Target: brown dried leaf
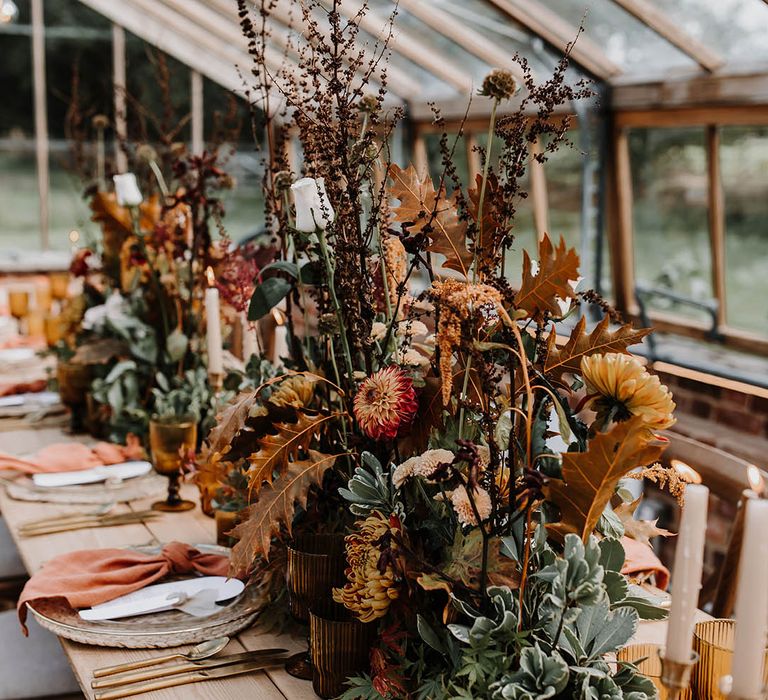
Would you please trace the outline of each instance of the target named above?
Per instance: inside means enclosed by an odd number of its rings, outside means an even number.
[[[479,207],[480,194],[482,186],[482,174],[477,173],[476,178],[476,186],[467,190],[470,202],[469,213],[477,225],[479,238],[474,249],[481,251],[480,269],[492,269],[494,262],[494,255],[496,251],[496,244],[504,224],[503,218],[498,203],[501,197],[498,179],[494,173],[490,173],[487,180],[483,204],[482,221],[480,215]]]
[[[278,423],[273,427],[279,431],[275,434],[267,434],[258,440],[259,450],[249,456],[250,467],[247,473],[250,490],[257,497],[264,483],[272,484],[275,473],[282,475],[289,467],[289,460],[295,459],[300,449],[307,450],[313,438],[317,435],[322,424],[335,417],[335,415],[317,415],[311,416],[300,412],[296,423]]]
[[[457,205],[458,191],[450,198],[446,198],[445,187],[437,193],[428,173],[421,179],[412,163],[405,171],[394,163],[389,168],[389,175],[393,183],[388,189],[389,195],[400,200],[400,205],[392,209],[396,221],[408,224],[408,230],[412,233],[423,233],[431,240],[427,250],[445,257],[444,267],[457,271],[466,276],[471,267],[474,257],[466,245],[467,222],[460,220]]]
[[[91,198],[90,207],[93,213],[92,220],[100,224],[104,230],[105,244],[111,253],[115,254],[119,251],[123,241],[134,232],[130,209],[118,205],[115,194],[111,192],[98,192]],[[151,231],[160,219],[162,209],[157,195],[153,195],[140,204],[140,228],[144,231]]]
[[[559,316],[560,310],[556,297],[564,300],[572,295],[573,291],[569,281],[578,279],[579,257],[575,249],[567,248],[563,237],[555,249],[547,234],[544,234],[538,248],[538,272],[533,275],[531,257],[524,250],[523,273],[521,288],[515,298],[515,307],[527,311],[530,317],[536,317],[547,311]]]
[[[579,373],[580,369],[581,358],[598,353],[622,353],[629,354],[627,348],[639,342],[653,330],[649,328],[636,329],[630,324],[625,324],[613,331],[609,328],[610,320],[606,315],[588,335],[585,331],[586,325],[586,320],[583,316],[572,330],[569,340],[562,348],[558,348],[556,342],[556,331],[551,331],[548,340],[548,351],[545,366],[545,372],[555,374],[558,378],[565,372]]]
[[[629,420],[616,424],[608,433],[599,433],[590,440],[587,451],[579,453],[563,453],[563,480],[551,479],[545,487],[546,498],[560,508],[561,520],[550,526],[553,532],[562,536],[571,532],[586,540],[593,531],[600,517],[615,491],[619,480],[636,468],[657,461],[667,443],[654,435],[644,422],[642,416],[635,416]]]
[[[634,539],[650,547],[650,539],[659,536],[667,537],[676,535],[665,529],[657,527],[658,519],[650,520],[638,520],[634,518],[634,514],[642,499],[641,497],[630,503],[623,503],[614,509],[614,511],[624,525],[625,535]]]
[[[231,534],[239,540],[232,551],[230,571],[235,574],[245,571],[249,568],[254,559],[260,556],[268,560],[272,536],[279,533],[282,526],[291,531],[295,503],[305,508],[309,488],[320,483],[325,472],[335,464],[337,457],[310,450],[308,459],[291,463],[288,469],[276,484],[270,484],[263,489],[259,500],[247,509],[246,520],[235,528]]]
[[[129,351],[128,347],[124,341],[114,338],[102,338],[84,344],[78,347],[70,362],[81,364],[106,364],[115,358],[127,355]]]
[[[258,401],[258,392],[254,390],[249,390],[240,393],[231,400],[216,417],[216,425],[212,428],[207,437],[208,447],[212,453],[225,454],[230,450],[232,443],[239,432],[244,428],[251,411]]]

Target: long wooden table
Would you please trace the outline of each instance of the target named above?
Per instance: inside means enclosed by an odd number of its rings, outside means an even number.
[[[215,543],[215,526],[213,520],[203,515],[199,508],[188,512],[164,514],[148,523],[93,529],[87,529],[30,538],[20,538],[17,533],[18,526],[26,521],[65,513],[82,507],[12,500],[0,487],[0,511],[5,519],[27,570],[31,574],[38,570],[45,561],[58,554],[73,550],[141,545],[179,540],[191,543]],[[182,698],[198,698],[206,700],[223,700],[288,698],[292,700],[315,698],[310,683],[293,678],[281,668],[239,677],[157,691],[141,696],[151,700],[167,700]],[[94,697],[90,687],[93,669],[100,667],[160,654],[160,651],[118,649],[88,646],[61,639],[61,643],[86,698]],[[18,455],[33,452],[48,444],[77,440],[56,428],[0,432],[0,452]],[[227,646],[226,653],[272,647],[283,647],[293,651],[305,648],[305,639],[263,633],[256,627],[241,633]],[[663,644],[666,632],[666,621],[641,623],[635,642]],[[115,512],[139,511],[149,508],[151,498],[118,505]],[[185,485],[186,497],[196,501],[196,488]],[[19,645],[26,642],[19,631]],[[81,441],[88,442],[91,438],[79,437]]]
[[[191,511],[165,514],[147,523],[94,529],[85,529],[30,538],[20,538],[17,534],[17,527],[25,521],[66,513],[84,507],[12,500],[0,487],[0,510],[13,537],[25,567],[31,575],[46,561],[56,555],[74,550],[141,545],[179,540],[192,543],[215,543],[215,523],[197,508]],[[169,700],[181,698],[192,698],[204,700],[264,700],[281,699],[302,700],[316,697],[309,682],[292,678],[282,668],[232,678],[182,686],[141,695],[148,700]],[[163,650],[135,650],[88,646],[61,639],[62,645],[85,697],[94,698],[90,685],[94,668],[162,654]],[[31,453],[46,445],[75,439],[58,429],[12,431],[0,433],[0,452],[15,454]],[[271,647],[283,647],[294,652],[306,647],[305,639],[266,634],[253,628],[240,634],[230,642],[224,653],[233,653]],[[115,512],[147,509],[151,503],[149,499],[116,506]],[[186,497],[196,499],[196,488],[187,486]],[[19,631],[18,645],[28,643]]]

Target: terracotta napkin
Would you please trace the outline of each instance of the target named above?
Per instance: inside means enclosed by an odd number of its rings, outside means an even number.
[[[185,574],[196,573],[213,576],[226,576],[229,568],[229,558],[222,555],[203,553],[189,545],[178,542],[170,542],[156,555],[149,555],[122,549],[81,550],[58,556],[46,563],[26,584],[16,607],[25,636],[29,633],[25,624],[27,613],[27,603],[43,600],[64,599],[72,608],[81,609],[112,600],[145,587],[162,579],[170,574]]]
[[[128,436],[128,444],[124,446],[102,442],[90,447],[77,442],[52,444],[39,450],[30,460],[24,460],[10,455],[0,454],[0,470],[14,470],[30,474],[73,471],[81,470],[145,458],[145,453],[137,436]]]
[[[670,573],[654,553],[650,546],[629,537],[622,537],[621,542],[625,551],[625,562],[622,568],[622,573],[629,576],[637,576],[649,574],[654,574],[656,587],[665,591],[669,583]]]
[[[13,383],[0,383],[0,397],[8,396],[27,393],[39,393],[44,391],[47,387],[47,379],[39,379],[37,380],[25,381]]]

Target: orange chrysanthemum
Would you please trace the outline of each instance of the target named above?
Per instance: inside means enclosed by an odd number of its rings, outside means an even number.
[[[418,405],[415,391],[411,377],[399,367],[393,365],[380,370],[363,381],[354,400],[354,413],[362,431],[369,437],[376,440],[391,439],[403,434],[410,426],[415,416]]]
[[[639,414],[652,429],[666,429],[675,423],[673,415],[675,407],[671,392],[662,384],[657,376],[649,374],[639,361],[633,356],[620,353],[606,353],[584,357],[581,361],[581,372],[589,393],[594,395],[590,402],[593,409],[597,411],[599,421],[623,421]]]

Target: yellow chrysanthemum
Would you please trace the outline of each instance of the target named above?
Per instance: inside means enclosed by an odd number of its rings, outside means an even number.
[[[399,519],[393,515],[388,518],[375,510],[369,517],[357,523],[357,532],[346,537],[346,551],[349,567],[346,571],[348,582],[344,587],[332,589],[333,599],[351,611],[363,622],[371,622],[386,615],[392,600],[399,598],[399,587],[396,574],[391,563],[382,564],[382,550],[379,544],[390,535],[401,534],[402,526]],[[395,551],[396,545],[389,542],[389,549]]]
[[[587,386],[588,393],[595,395],[590,402],[592,408],[598,412],[598,421],[622,421],[634,416],[642,416],[644,421],[653,429],[666,429],[675,423],[673,415],[675,404],[667,387],[662,384],[657,376],[649,374],[639,361],[634,356],[618,353],[607,353],[581,358],[581,374]]]

